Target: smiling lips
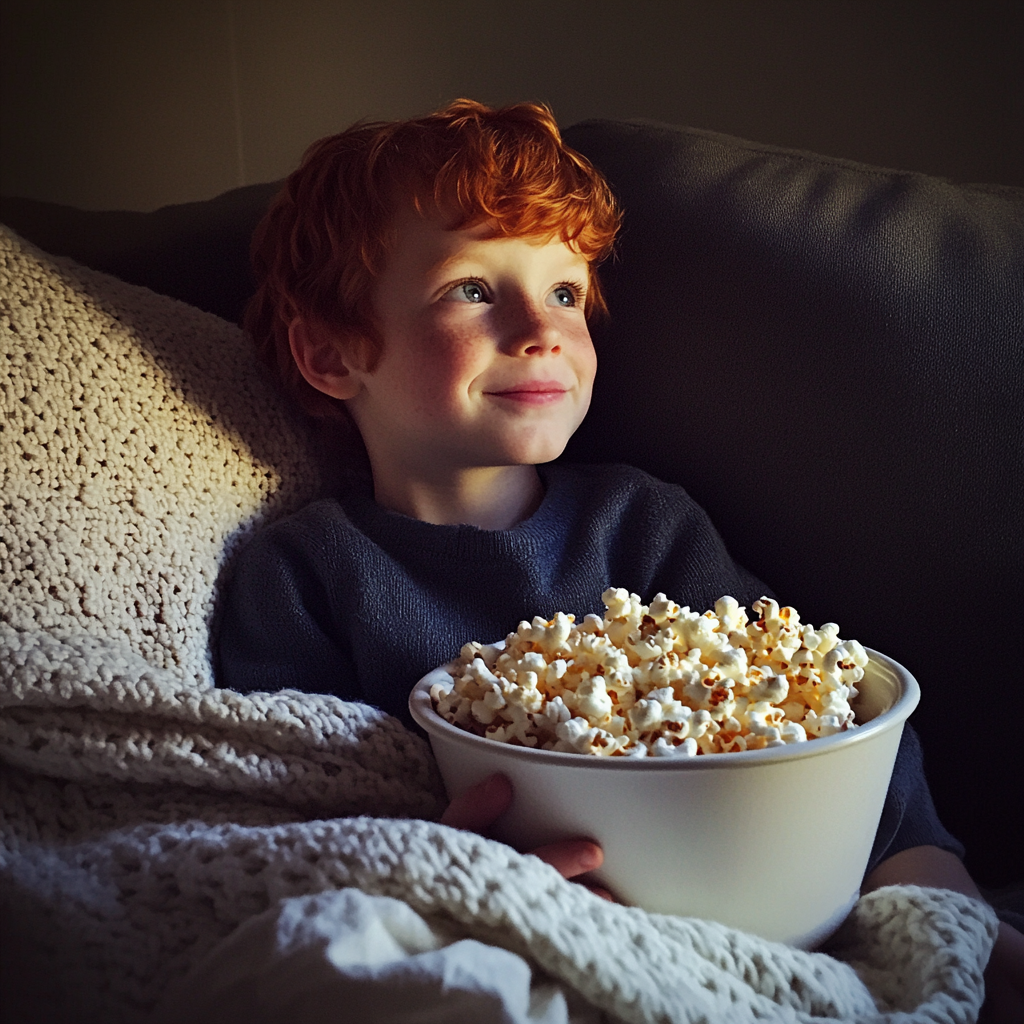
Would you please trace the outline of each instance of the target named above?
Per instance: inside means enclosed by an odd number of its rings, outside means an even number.
[[[570,389],[558,382],[547,380],[530,380],[502,390],[486,392],[492,396],[527,405],[544,405],[553,403],[565,395]]]

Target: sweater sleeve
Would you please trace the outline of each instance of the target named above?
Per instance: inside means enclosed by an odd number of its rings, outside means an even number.
[[[316,561],[289,529],[272,529],[257,536],[239,556],[226,590],[217,640],[218,685],[242,692],[270,692],[286,689],[333,694],[347,700],[363,700],[350,652],[342,650],[330,624],[333,616],[331,597],[318,574]]]
[[[774,597],[773,591],[751,573],[733,561],[707,515],[680,489],[663,486],[664,505],[656,508],[669,528],[660,536],[655,521],[645,525],[643,536],[657,543],[660,562],[654,585],[672,596],[692,592],[703,594],[703,607],[711,607],[715,599],[723,593],[730,593],[748,607],[760,596]],[[922,845],[933,845],[963,857],[965,847],[944,828],[939,820],[924,773],[922,749],[915,730],[907,723],[904,729],[866,873],[888,858],[903,850]],[[702,591],[696,585],[703,579],[712,580]]]
[[[915,731],[908,722],[904,727],[887,795],[866,870],[865,876],[885,860],[904,850],[923,845],[932,845],[953,853],[962,860],[965,851],[963,845],[946,830],[938,818],[924,773],[922,748]]]
[[[661,485],[664,504],[651,503],[667,528],[660,535],[655,521],[645,524],[643,534],[648,540],[656,542],[660,563],[654,585],[672,596],[691,592],[702,593],[703,607],[711,607],[715,599],[723,593],[730,593],[748,607],[760,596],[774,597],[772,590],[732,559],[709,518],[681,489]],[[925,776],[921,744],[914,729],[908,723],[904,729],[866,873],[888,858],[903,850],[922,845],[933,845],[963,857],[965,848],[940,823]],[[705,579],[711,581],[701,590],[698,583]]]

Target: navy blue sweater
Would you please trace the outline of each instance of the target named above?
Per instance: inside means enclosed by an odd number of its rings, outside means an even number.
[[[227,591],[218,649],[220,685],[246,692],[290,688],[372,703],[411,724],[406,703],[410,689],[423,674],[456,656],[464,642],[503,639],[522,620],[557,612],[604,613],[601,595],[608,586],[624,587],[649,602],[659,590],[680,604],[702,612],[727,593],[746,606],[771,591],[732,560],[706,514],[683,490],[627,466],[538,466],[545,488],[544,500],[532,517],[508,530],[490,531],[467,525],[443,526],[425,523],[385,509],[363,494],[319,501],[259,534],[238,558]],[[961,846],[939,824],[922,772],[920,748],[912,729],[906,728],[870,867],[884,857],[914,845],[933,844],[963,855]]]

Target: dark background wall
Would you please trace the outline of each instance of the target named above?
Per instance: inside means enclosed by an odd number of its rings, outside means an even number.
[[[647,117],[959,180],[1024,184],[1024,76],[1020,71],[1024,3],[1010,0],[442,0],[2,0],[2,193],[98,208],[146,209],[215,195],[236,185],[276,179],[293,168],[306,144],[363,117],[392,118],[423,113],[461,94],[495,104],[534,98],[550,103],[563,126],[588,117]]]

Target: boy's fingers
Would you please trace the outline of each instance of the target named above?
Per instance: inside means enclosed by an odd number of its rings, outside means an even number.
[[[511,782],[504,775],[494,774],[473,786],[452,800],[440,819],[440,823],[458,829],[482,833],[510,806],[513,794]],[[603,861],[603,852],[597,844],[585,839],[571,839],[545,845],[529,852],[554,867],[565,878],[570,879],[600,867]],[[599,885],[583,881],[585,886],[597,895],[614,902],[612,894]]]
[[[596,895],[609,902],[617,903],[618,901],[610,891],[601,886],[586,882],[580,882],[576,884],[582,885]]]
[[[558,842],[540,847],[529,852],[552,866],[566,878],[571,878],[600,867],[603,862],[603,852],[597,844],[585,839],[572,839]]]
[[[440,823],[454,828],[481,833],[492,824],[508,807],[511,802],[513,793],[510,781],[504,775],[494,774],[471,787],[452,800],[440,819]]]

